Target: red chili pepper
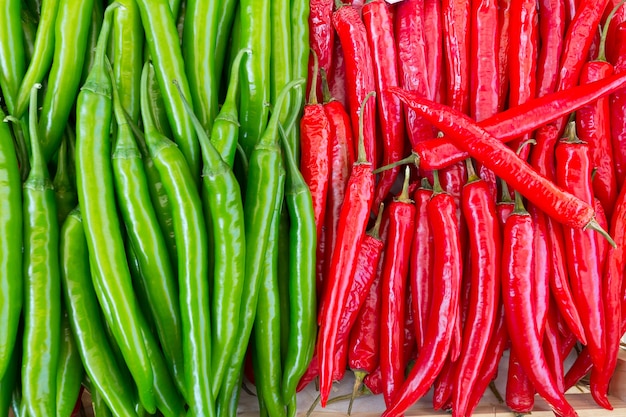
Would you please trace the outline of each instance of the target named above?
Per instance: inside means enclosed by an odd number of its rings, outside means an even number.
[[[553,260],[548,257],[551,250],[551,243],[547,221],[547,216],[534,205],[530,205],[529,209],[533,222],[535,228],[534,233],[534,252],[533,263],[534,271],[533,275],[534,281],[533,291],[534,291],[533,303],[535,310],[535,315],[539,336],[543,337],[545,325],[547,319],[550,291],[550,282],[553,268],[552,265]]]
[[[444,59],[447,74],[446,103],[451,107],[465,114],[469,113],[469,76],[470,21],[470,6],[467,0],[443,0],[442,5],[444,44]]]
[[[468,182],[463,188],[462,206],[469,232],[469,246],[470,250],[469,261],[471,271],[468,275],[471,288],[468,313],[464,327],[463,342],[455,379],[456,388],[453,392],[453,405],[457,414],[462,416],[466,414],[471,391],[475,384],[482,366],[497,316],[500,293],[500,266],[501,237],[494,201],[485,182],[479,179],[471,169]],[[471,168],[470,161],[467,168]]]
[[[471,415],[478,404],[491,381],[496,377],[498,370],[498,365],[506,348],[508,341],[508,336],[506,328],[506,323],[504,317],[504,308],[501,301],[500,303],[494,327],[487,350],[486,356],[480,371],[479,376],[475,384],[471,389],[471,394],[467,408],[467,415]]]
[[[537,54],[537,25],[538,21],[536,0],[512,0],[510,13],[509,70],[509,107],[513,107],[526,102],[534,97],[536,88]],[[531,147],[521,145],[529,139],[527,134],[513,141],[510,145],[513,150],[519,150],[520,158],[526,160]]]
[[[345,59],[340,40],[335,36],[333,57],[331,70],[328,81],[332,96],[343,105],[344,109],[347,107],[346,88],[346,72]],[[353,154],[356,149],[356,145],[353,150]]]
[[[532,274],[533,240],[534,228],[532,218],[523,206],[521,196],[516,192],[516,206],[514,211],[509,217],[505,225],[503,236],[502,292],[506,323],[513,349],[524,370],[537,391],[550,405],[558,416],[577,416],[575,412],[562,393],[558,390],[543,353],[541,340],[538,333],[531,301],[533,296],[532,289]]]
[[[552,298],[549,306],[546,323],[543,342],[544,353],[548,362],[552,365],[552,369],[558,389],[562,392],[565,392],[564,383],[564,364],[561,355],[561,341],[558,326],[558,310]]]
[[[617,36],[618,27],[626,21],[626,7],[619,7],[611,21],[610,20],[607,36],[607,45],[612,45],[612,47],[607,49],[606,53],[609,61],[614,64],[619,59],[619,48],[614,46],[618,43]],[[610,7],[605,8],[605,14],[608,14],[613,9],[618,6],[621,0],[610,0]],[[603,17],[603,19],[606,23],[607,18]]]
[[[333,30],[331,18],[334,4],[333,0],[311,0],[309,3],[310,7],[309,18],[309,32],[310,46],[312,50],[318,58],[320,68],[329,73],[332,66],[334,39],[335,34]],[[317,97],[320,92],[317,88],[322,86],[318,81],[319,74],[312,71],[312,66],[309,69],[310,78],[308,83],[312,88],[309,92]]]
[[[382,219],[382,208],[376,222],[372,230],[368,231],[362,241],[357,258],[357,262],[351,287],[349,291],[348,296],[340,321],[336,344],[337,348],[334,369],[345,369],[348,361],[348,356],[350,333],[357,319],[359,312],[370,292],[370,289],[377,273],[377,269],[384,244],[379,234],[380,226]]]
[[[486,119],[497,113],[498,109],[500,89],[499,82],[498,40],[497,36],[498,24],[498,6],[496,0],[471,1],[471,14],[472,20],[470,61],[471,59],[470,82],[470,114],[477,122]]]
[[[565,115],[569,114],[577,109],[617,90],[624,85],[626,78],[626,72],[597,82],[592,85],[577,86],[565,91],[561,91],[539,98],[530,101],[521,105],[496,114],[492,117],[477,124],[500,141],[507,142],[526,133],[530,132]],[[469,154],[461,149],[452,141],[444,136],[419,143],[413,146],[413,152],[419,159],[421,168],[428,170],[444,168],[468,158]]]
[[[598,258],[599,262],[597,266],[600,277],[604,275],[604,270],[608,252],[610,246],[606,240],[602,239],[598,239],[597,247],[598,251]],[[598,198],[594,198],[594,208],[596,212],[596,219],[601,227],[608,231],[609,229],[609,225],[607,217],[601,204]]]
[[[534,398],[535,390],[530,379],[524,370],[516,352],[511,347],[507,371],[507,377],[505,397],[505,401],[510,410],[516,413],[530,413],[534,407]]]
[[[365,234],[365,230],[370,213],[373,199],[374,185],[374,177],[372,167],[372,163],[368,161],[364,144],[364,127],[362,121],[359,125],[359,147],[358,158],[353,166],[340,216],[337,239],[329,271],[326,298],[320,316],[319,324],[318,351],[320,366],[320,387],[321,405],[325,406],[332,387],[333,368],[339,321],[342,309],[345,304],[356,264],[357,251]],[[371,92],[361,104],[361,115],[365,107],[367,98],[375,93]]]
[[[376,369],[365,377],[364,383],[373,395],[377,395],[382,394],[383,387],[382,386],[382,373],[380,367],[376,367]]]
[[[426,33],[435,29],[427,31],[424,18],[424,0],[403,0],[397,7],[395,13],[395,37],[397,48],[401,84],[404,89],[414,91],[424,97],[432,97],[428,78],[429,72],[427,65],[429,61],[426,54],[427,40]],[[412,110],[405,108],[406,128],[409,140],[412,146],[433,136],[432,126],[422,118],[417,116]]]
[[[413,235],[416,209],[408,194],[409,176],[409,170],[407,169],[401,194],[389,205],[389,235],[385,245],[385,258],[382,276],[382,299],[380,345],[380,365],[383,379],[385,404],[389,405],[404,381],[404,360],[403,356],[404,336],[404,322],[406,306],[406,300],[405,289],[409,266],[409,259]]]
[[[442,15],[441,4],[439,0],[424,0],[423,22],[428,22],[428,30],[424,31],[425,46],[426,54],[426,62],[428,78],[428,86],[430,93],[430,99],[437,102],[444,102],[446,99],[446,92],[444,86],[443,61],[442,38],[443,29],[442,28]]]
[[[432,275],[434,259],[433,250],[433,237],[427,215],[427,204],[431,197],[433,192],[428,180],[424,178],[421,183],[421,187],[416,190],[413,197],[416,205],[416,214],[415,229],[413,234],[414,238],[409,264],[410,270],[410,287],[412,294],[412,305],[415,327],[415,332],[418,351],[422,349],[429,317],[432,286]]]
[[[625,331],[623,324],[626,322],[622,314],[622,292],[626,258],[623,253],[626,243],[626,188],[622,188],[616,203],[611,223],[611,232],[617,243],[616,248],[609,248],[606,257],[606,262],[604,270],[604,276],[603,299],[605,311],[606,346],[606,361],[604,369],[599,372],[592,370],[590,382],[592,395],[599,404],[606,407],[608,400],[604,403],[608,390],[608,385],[617,365],[617,360],[621,338]]]
[[[566,17],[566,26],[567,26],[573,21],[576,14],[577,8],[577,4],[580,0],[564,0],[565,5]]]
[[[509,85],[509,45],[510,41],[509,37],[510,17],[510,13],[512,0],[498,0],[498,29],[497,33],[499,45],[498,46],[498,60],[499,82],[499,91],[498,110],[502,112],[505,108],[508,95]]]
[[[439,373],[434,383],[433,394],[433,410],[449,410],[448,405],[451,405],[452,392],[454,388],[454,379],[458,366],[458,361],[451,361],[451,354],[449,354],[443,367]]]
[[[404,153],[404,126],[402,105],[398,98],[387,91],[389,86],[399,86],[399,79],[396,46],[393,31],[393,20],[389,6],[385,0],[373,0],[365,3],[362,10],[362,15],[372,56],[376,85],[378,112],[378,123],[380,127],[382,143],[382,163],[386,165],[400,160]],[[375,195],[374,205],[375,210],[387,196],[398,175],[399,167],[383,172],[378,180]]]
[[[428,101],[408,92],[398,89],[392,89],[405,103],[423,115],[475,158],[512,186],[547,214],[559,222],[578,229],[589,228],[598,229],[597,224],[594,219],[594,211],[592,206],[588,203],[563,190],[539,174],[524,161],[520,160],[516,154],[466,116],[442,105]]]
[[[610,118],[612,145],[614,152],[617,185],[620,190],[626,178],[626,114],[623,110],[626,106],[626,88],[622,88],[614,92],[610,97]],[[615,33],[615,48],[618,59],[615,61],[614,68],[615,73],[626,74],[626,21],[617,26]]]
[[[376,89],[376,83],[371,51],[367,39],[365,27],[357,9],[349,5],[338,4],[337,9],[333,14],[332,21],[341,44],[345,59],[346,89],[348,106],[354,131],[358,130],[360,116],[359,112],[360,106],[368,94]],[[366,152],[366,159],[374,165],[378,163],[376,145],[376,104],[373,99],[365,104],[362,117],[364,126],[364,144]]]
[[[559,61],[562,51],[565,32],[565,3],[561,0],[539,0],[539,36],[541,43],[537,60],[537,91],[536,96],[541,97],[555,91],[557,85],[558,73],[560,65]]]
[[[596,171],[592,182],[594,195],[599,198],[606,213],[610,217],[617,195],[617,185],[614,166],[612,145],[610,135],[611,129],[609,115],[610,114],[608,97],[603,97],[595,102],[580,109],[576,113],[577,133],[581,140],[588,143],[592,151],[592,166]],[[595,61],[584,64],[579,83],[585,84],[605,78],[613,73],[613,68],[607,61]]]
[[[602,295],[602,284],[597,265],[597,239],[593,232],[569,227],[564,229],[567,263],[574,300],[578,309],[585,332],[587,342],[594,364],[598,369],[603,369],[606,351],[605,316]],[[557,177],[558,183],[584,201],[593,205],[591,181],[590,151],[587,145],[572,138],[569,142],[561,141],[556,149]]]
[[[434,236],[435,261],[433,271],[433,284],[431,313],[424,344],[405,382],[389,407],[382,415],[384,417],[401,415],[416,401],[424,395],[428,390],[443,366],[449,349],[459,304],[459,297],[462,272],[462,260],[459,230],[453,198],[442,190],[435,174],[434,194],[428,204],[428,218],[433,229],[438,231]]]

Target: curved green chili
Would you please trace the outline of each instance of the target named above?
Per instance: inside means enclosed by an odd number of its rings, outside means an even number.
[[[190,97],[190,90],[185,70],[175,19],[170,12],[170,7],[167,0],[137,0],[146,37],[146,41],[153,61],[158,83],[162,92],[170,126],[173,132],[173,138],[183,153],[189,165],[194,179],[199,179],[201,160],[199,146],[193,127],[180,98],[170,80],[178,80],[185,95]]]
[[[208,206],[208,217],[207,222],[209,235],[212,239],[213,252],[213,284],[211,296],[212,361],[212,387],[214,398],[219,392],[219,388],[235,344],[235,338],[239,324],[240,304],[245,272],[246,249],[243,206],[240,187],[231,168],[222,158],[204,131],[200,122],[183,96],[183,101],[195,126],[200,141],[204,166],[202,175],[205,195]]]
[[[291,49],[292,45],[291,33],[292,29],[291,24],[291,4],[290,0],[273,0],[271,3],[271,49],[270,72],[269,83],[270,81],[270,102],[274,103],[281,90],[288,82],[292,80],[292,71]],[[281,114],[280,123],[284,126],[290,111],[291,97],[288,96]]]
[[[269,81],[270,77],[271,33],[270,21],[271,1],[240,0],[240,36],[239,49],[251,49],[251,53],[244,65],[245,69],[242,73],[242,78],[240,98],[240,142],[247,155],[251,154],[256,144],[260,139],[267,124],[269,110],[267,104],[270,98]]]
[[[118,205],[134,253],[139,263],[140,274],[147,294],[150,311],[156,326],[156,331],[170,370],[180,390],[185,393],[183,350],[182,346],[181,321],[176,278],[167,249],[150,196],[148,183],[140,151],[135,141],[121,105],[121,99],[115,87],[113,91],[114,113],[118,128],[112,155],[112,165]]]
[[[53,188],[42,153],[37,132],[37,91],[41,86],[37,85],[32,89],[30,110],[31,168],[29,175],[23,186],[24,264],[23,268],[24,280],[24,337],[22,375],[22,385],[23,399],[30,415],[56,415],[56,372],[59,353],[61,312],[58,239],[59,231]]]
[[[278,128],[279,116],[285,97],[291,89],[306,82],[302,79],[291,82],[284,87],[276,102],[272,116],[264,133],[259,141],[255,146],[249,160],[247,183],[244,206],[244,211],[246,242],[246,268],[238,330],[236,338],[235,349],[231,358],[220,392],[218,400],[218,410],[228,411],[230,402],[240,377],[241,370],[257,309],[258,294],[264,270],[265,253],[278,191],[280,185],[281,153],[278,141]]]
[[[238,52],[232,64],[229,82],[225,100],[213,123],[210,140],[220,154],[223,160],[231,167],[234,163],[239,132],[238,110],[238,106],[237,102],[239,90],[239,75],[241,62],[245,54],[249,54],[251,51],[243,49]]]
[[[19,87],[16,97],[15,111],[13,115],[19,118],[23,115],[27,108],[30,95],[30,90],[33,84],[41,82],[44,77],[50,68],[54,52],[55,38],[55,22],[56,22],[59,0],[44,0],[41,6],[41,13],[34,43],[34,48],[33,55]]]
[[[218,95],[219,89],[218,84],[219,78],[215,76],[215,43],[217,27],[218,7],[218,1],[187,0],[186,4],[183,35],[183,54],[185,62],[185,68],[188,78],[192,101],[196,116],[200,119],[204,131],[210,131],[218,109]]]
[[[73,334],[86,372],[91,382],[92,388],[91,392],[95,402],[94,390],[98,391],[111,409],[120,417],[136,417],[133,394],[135,391],[129,379],[124,377],[118,366],[106,333],[105,326],[99,309],[90,271],[90,261],[81,214],[77,209],[69,214],[61,230],[60,245],[61,274],[63,285],[63,296]]]
[[[58,225],[62,225],[66,217],[76,206],[78,202],[75,184],[75,181],[72,181],[70,173],[70,165],[71,155],[69,155],[70,149],[69,141],[72,140],[67,132],[62,141],[58,151],[56,172],[53,181],[53,185],[57,210]]]
[[[10,361],[2,376],[0,376],[0,415],[5,416],[7,415],[12,404],[13,394],[19,379],[19,372],[21,368],[21,344],[18,340],[10,358]]]
[[[194,177],[179,148],[171,141],[158,132],[151,117],[147,92],[147,83],[149,63],[146,63],[142,72],[141,87],[141,111],[144,124],[145,140],[158,171],[165,190],[171,202],[174,229],[178,254],[178,266],[179,294],[182,323],[184,367],[188,400],[192,414],[200,416],[210,416],[214,414],[214,401],[211,388],[211,325],[208,280],[209,275],[207,258],[208,246],[205,222],[199,193],[195,185]]]
[[[113,175],[110,158],[111,148],[109,133],[112,116],[112,85],[105,67],[105,51],[112,20],[113,7],[107,7],[103,27],[100,34],[94,66],[78,97],[76,108],[76,170],[78,199],[84,218],[85,230],[93,272],[94,286],[107,321],[129,369],[137,385],[141,404],[151,413],[156,409],[153,387],[152,370],[139,323],[134,319],[140,311],[134,296],[115,200]]]
[[[281,351],[280,347],[281,339],[280,297],[278,279],[278,244],[280,224],[280,216],[284,195],[285,171],[281,163],[279,163],[280,177],[270,229],[268,236],[265,258],[263,262],[264,269],[259,291],[257,307],[253,330],[252,354],[255,380],[260,407],[267,410],[266,415],[273,417],[286,416],[285,404],[283,398],[281,386],[282,380]]]
[[[306,370],[312,357],[317,333],[315,279],[316,255],[316,228],[311,193],[299,170],[288,141],[283,135],[283,144],[287,170],[287,176],[286,201],[291,221],[290,233],[289,282],[290,322],[288,348],[286,352],[282,385],[282,393],[285,403],[290,405],[292,413],[296,392],[296,387],[300,379]]]
[[[23,37],[25,64],[28,65],[31,61],[34,54],[35,46],[35,42],[37,30],[37,21],[28,8],[22,7],[21,14],[21,22]]]
[[[17,95],[22,78],[24,74],[25,61],[22,28],[21,17],[21,10],[22,4],[21,0],[6,0],[1,3],[0,14],[0,85],[9,115],[14,113]]]
[[[78,91],[80,79],[77,75],[81,73],[87,52],[88,35],[92,19],[92,12],[94,5],[94,0],[60,0],[55,25],[55,43],[54,54],[48,78],[48,85],[44,100],[39,123],[39,132],[42,150],[47,161],[55,152],[59,145]]]
[[[0,108],[0,211],[2,215],[0,219],[0,297],[3,301],[0,305],[0,377],[4,374],[10,363],[11,356],[16,341],[23,300],[22,263],[22,191],[20,171],[17,162],[15,148],[9,125],[4,120],[4,115]]]
[[[96,58],[96,50],[98,38],[102,27],[104,11],[104,7],[103,3],[99,1],[95,1],[92,9],[91,18],[91,22],[89,27],[85,61],[83,65],[80,85],[83,85],[93,66]]]
[[[238,0],[220,0],[218,2],[216,34],[215,39],[215,55],[214,77],[219,80],[222,76],[223,70],[223,66],[226,55],[226,48],[230,40],[235,14],[238,4]],[[238,45],[238,43],[233,42],[234,45]]]
[[[70,417],[74,409],[81,390],[81,385],[84,375],[84,370],[78,348],[73,336],[67,312],[63,312],[61,323],[61,339],[59,357],[56,373],[56,384],[57,388],[56,399],[56,415],[60,417]]]

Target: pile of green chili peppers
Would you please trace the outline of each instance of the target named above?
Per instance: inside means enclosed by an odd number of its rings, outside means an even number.
[[[116,0],[3,0],[0,23],[0,416],[77,416],[88,392],[96,416],[236,416],[247,357],[251,358],[256,393],[262,416],[296,416],[296,384],[311,361],[316,334],[315,263],[316,231],[310,193],[298,169],[298,133],[308,66],[308,0]]]

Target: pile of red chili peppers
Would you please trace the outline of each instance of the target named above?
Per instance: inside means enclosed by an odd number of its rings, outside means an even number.
[[[0,18],[0,416],[71,416],[80,414],[82,391],[89,391],[95,415],[236,416],[242,388],[254,390],[261,416],[296,416],[299,391],[317,379],[322,407],[329,403],[333,386],[349,369],[356,378],[352,400],[366,392],[383,395],[386,416],[400,416],[431,390],[434,409],[469,417],[496,376],[501,358],[508,358],[505,403],[514,413],[530,413],[539,394],[559,417],[577,416],[564,393],[587,375],[590,393],[599,406],[611,410],[609,389],[626,323],[626,12],[619,0],[375,0],[344,2],[332,0],[4,0]]]

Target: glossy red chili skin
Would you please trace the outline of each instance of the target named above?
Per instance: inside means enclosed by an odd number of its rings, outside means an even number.
[[[510,17],[510,12],[512,0],[498,0],[498,61],[499,83],[499,91],[498,110],[501,111],[505,109],[508,96],[509,82],[509,47],[510,41],[509,37]]]
[[[320,69],[324,69],[327,74],[331,74],[330,70],[333,63],[333,55],[334,37],[335,35],[332,24],[332,16],[334,5],[334,0],[310,0],[309,5],[309,37],[311,49],[316,53]],[[315,95],[320,98],[321,88],[321,82],[317,82],[318,90]],[[313,64],[312,60],[310,60],[309,67],[309,79],[313,73],[311,69]],[[311,80],[308,80],[308,85],[311,86]]]
[[[389,234],[385,246],[385,257],[382,275],[382,298],[380,344],[380,364],[383,380],[383,391],[385,403],[389,405],[404,381],[404,330],[403,326],[406,313],[406,284],[409,267],[409,260],[413,235],[416,208],[411,200],[394,200],[389,207]]]
[[[539,10],[539,37],[541,40],[541,45],[537,59],[536,96],[541,97],[556,90],[558,78],[559,64],[565,33],[565,6],[563,0],[538,0]]]
[[[543,338],[543,334],[547,317],[550,293],[550,283],[552,271],[552,264],[553,260],[549,258],[550,244],[551,244],[547,222],[548,220],[547,216],[533,205],[529,205],[529,213],[533,219],[534,231],[533,239],[534,252],[533,263],[534,271],[533,275],[534,281],[533,291],[534,293],[533,302],[535,310],[535,318],[539,336]]]
[[[626,21],[626,8],[620,7],[614,15],[610,23],[610,24],[607,36],[607,46],[606,54],[609,61],[614,64],[617,60],[624,59],[620,55],[619,47],[615,47],[619,42],[617,32],[620,25]],[[618,5],[621,0],[610,0],[610,4],[606,7],[602,22],[606,21],[606,18],[613,8]]]
[[[339,218],[354,159],[353,146],[353,135],[349,116],[342,104],[336,100],[332,100],[324,104],[324,110],[328,119],[330,130],[329,144],[330,150],[330,161],[329,165],[330,175],[326,204],[326,210],[324,222],[324,249],[323,254],[324,258],[322,275],[325,276],[328,272],[329,266],[332,260],[332,254],[336,241],[339,224]],[[324,291],[324,279],[319,283],[318,294],[322,300]]]
[[[465,415],[471,391],[475,384],[482,366],[497,317],[500,294],[500,270],[501,234],[497,216],[495,203],[485,182],[480,180],[466,184],[463,189],[462,207],[469,233],[469,257],[470,273],[466,275],[470,281],[469,306],[463,334],[461,352],[455,378],[456,388],[453,392],[453,404],[458,415]]]
[[[441,2],[438,0],[424,0],[423,22],[428,22],[428,30],[424,31],[427,70],[430,95],[431,100],[438,102],[444,102],[447,96],[444,85],[442,39],[442,17]]]
[[[465,114],[469,114],[469,81],[470,73],[469,69],[470,27],[470,2],[463,0],[442,0],[444,55],[444,62],[446,66],[447,82],[447,91],[446,103],[451,107]]]
[[[594,195],[599,198],[606,213],[610,218],[618,192],[614,164],[611,134],[609,101],[608,97],[604,97],[591,104],[580,109],[576,113],[577,134],[581,140],[588,143],[592,151],[592,165],[596,171],[592,182]],[[613,73],[613,66],[607,62],[593,61],[585,64],[581,72],[580,83],[585,84],[605,78]]]
[[[537,391],[550,405],[559,416],[576,416],[576,413],[556,386],[556,382],[550,372],[543,353],[541,340],[538,333],[532,307],[528,301],[532,298],[532,276],[533,238],[534,228],[532,218],[529,214],[514,213],[507,219],[503,234],[502,277],[502,292],[506,323],[512,346],[524,370]]]
[[[413,314],[415,326],[415,333],[418,352],[423,346],[429,317],[432,287],[432,278],[434,261],[433,234],[428,220],[427,209],[428,202],[432,196],[432,189],[418,188],[414,193],[413,198],[416,208],[415,230],[413,234],[414,239],[409,262],[409,276]]]
[[[505,397],[506,404],[510,410],[516,413],[530,413],[534,407],[534,397],[535,391],[532,383],[523,368],[515,352],[512,349],[510,352],[507,373],[507,377]]]
[[[340,216],[337,240],[330,266],[325,300],[323,304],[319,319],[320,328],[318,338],[317,349],[320,366],[320,385],[321,405],[325,406],[332,386],[333,368],[339,321],[343,307],[348,296],[348,292],[356,264],[357,252],[365,233],[366,224],[370,214],[374,190],[374,177],[371,163],[355,163],[352,170]]]
[[[398,4],[395,11],[395,38],[397,47],[400,82],[403,89],[416,92],[424,97],[432,97],[428,78],[429,74],[427,64],[429,60],[426,54],[427,41],[424,14],[424,0],[405,0]],[[433,137],[432,126],[408,108],[404,108],[406,129],[409,140],[413,148],[418,143]]]
[[[448,406],[451,406],[451,398],[454,387],[454,379],[458,365],[458,361],[452,361],[450,353],[442,369],[439,373],[434,383],[433,392],[433,410],[449,410]]]
[[[614,158],[616,173],[616,180],[618,188],[621,189],[626,177],[626,114],[623,110],[626,106],[626,87],[614,92],[609,99],[609,103],[612,147],[614,151]],[[626,73],[626,21],[617,26],[615,30],[615,47],[617,58],[614,62],[614,69],[615,73]]]
[[[356,322],[361,308],[364,305],[377,274],[378,265],[384,244],[380,238],[367,234],[362,241],[358,256],[353,280],[341,318],[337,340],[337,351],[335,369],[345,369],[348,359],[348,351],[350,335],[352,328]]]
[[[417,358],[406,380],[391,404],[382,415],[384,417],[401,415],[415,402],[427,392],[443,366],[448,353],[458,309],[462,270],[462,257],[458,223],[456,219],[456,208],[452,197],[444,193],[433,195],[428,204],[428,218],[433,229],[438,231],[434,236],[435,262],[433,272],[433,286],[430,323],[435,325],[428,326],[424,345]]]
[[[609,246],[606,256],[606,262],[604,267],[603,298],[605,310],[606,340],[606,359],[605,368],[599,372],[592,370],[590,384],[592,395],[597,403],[607,408],[608,403],[607,396],[610,379],[615,371],[621,338],[624,333],[623,328],[624,318],[622,314],[622,299],[623,277],[626,265],[626,257],[624,253],[626,242],[626,189],[622,188],[617,200],[611,221],[610,234],[618,245],[614,248]]]
[[[347,104],[346,89],[346,68],[344,55],[340,40],[335,36],[333,58],[331,70],[328,81],[332,97],[338,101],[346,108]]]
[[[581,229],[587,226],[594,216],[593,207],[588,203],[565,191],[539,174],[524,161],[520,160],[513,152],[466,116],[436,103],[429,102],[415,95],[401,90],[392,89],[406,104],[417,110],[443,131],[459,146],[463,148],[513,187],[555,220],[574,228]]]
[[[606,349],[605,320],[604,306],[602,296],[602,283],[598,272],[597,245],[597,238],[595,232],[565,227],[564,232],[567,264],[572,292],[584,328],[588,346],[595,366],[601,369],[604,365]],[[557,179],[558,183],[575,194],[582,200],[593,204],[593,198],[591,180],[590,150],[587,145],[581,143],[571,144],[562,142],[556,147]]]
[[[561,339],[558,327],[558,310],[553,300],[551,300],[548,311],[543,341],[544,353],[549,364],[552,364],[552,369],[558,389],[562,392],[565,392],[564,385],[564,362],[561,356]]]
[[[364,380],[364,383],[373,395],[377,395],[382,394],[383,387],[382,386],[382,373],[380,367],[376,367],[376,369],[372,372],[367,375]]]
[[[351,119],[353,132],[358,132],[359,120],[359,111],[360,105],[368,94],[376,89],[376,83],[371,51],[369,46],[365,27],[357,9],[348,5],[343,5],[333,13],[332,22],[342,46],[343,53],[345,58],[346,87],[348,109]],[[367,158],[373,164],[377,164],[376,133],[376,100],[367,100],[363,111],[364,141]]]
[[[605,265],[606,261],[608,252],[610,245],[608,241],[600,236],[596,235],[597,243],[598,259],[599,263],[597,264],[599,276],[604,277]],[[603,229],[608,231],[610,227],[606,214],[598,198],[594,196],[594,206],[596,213],[596,220]],[[606,288],[604,284],[602,288]]]
[[[471,47],[470,58],[471,62],[470,79],[470,114],[477,122],[497,114],[500,94],[500,88],[498,46],[498,6],[496,0],[471,1],[472,26],[470,43]]]
[[[376,83],[378,124],[380,128],[382,143],[382,165],[387,165],[401,159],[404,154],[404,121],[402,105],[399,99],[387,91],[389,86],[399,86],[399,77],[396,45],[393,30],[393,19],[389,5],[383,0],[375,0],[365,4],[362,9],[362,17],[367,33],[367,37],[372,55]],[[400,167],[396,167],[382,172],[377,183],[373,206],[376,211],[380,204],[387,196],[398,175]]]

